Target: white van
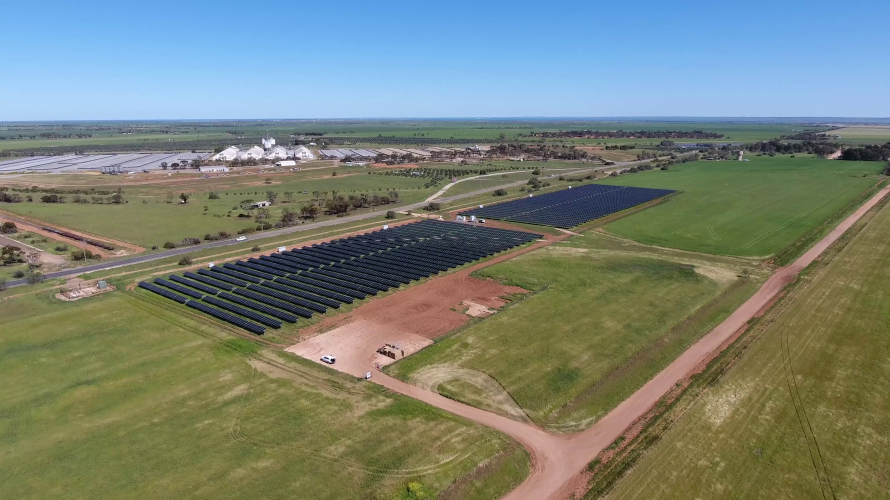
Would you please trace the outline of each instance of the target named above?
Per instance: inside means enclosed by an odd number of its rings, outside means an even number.
[[[246,240],[246,236],[240,236],[236,238],[236,241],[244,241]]]
[[[335,364],[336,360],[335,356],[329,355],[324,355],[319,359],[323,362],[329,364]]]

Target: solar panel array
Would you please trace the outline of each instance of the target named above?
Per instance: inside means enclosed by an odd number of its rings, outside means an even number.
[[[589,184],[583,186],[503,203],[464,211],[459,215],[474,215],[478,217],[549,226],[568,228],[651,201],[675,192],[672,190]]]
[[[255,333],[264,334],[266,327],[280,328],[283,321],[290,323],[359,300],[538,239],[541,235],[533,233],[439,221],[423,221],[396,227],[236,262],[162,279],[139,283],[140,287]]]

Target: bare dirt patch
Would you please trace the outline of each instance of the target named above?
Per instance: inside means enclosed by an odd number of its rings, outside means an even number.
[[[364,375],[371,367],[388,365],[396,360],[377,353],[376,350],[387,344],[398,346],[397,359],[414,353],[433,343],[430,339],[406,330],[394,328],[390,325],[369,320],[359,320],[350,323],[287,348],[286,351],[311,360],[319,361],[322,355],[334,355],[337,360],[337,369],[359,377]]]
[[[473,317],[486,317],[498,312],[494,309],[492,309],[484,305],[480,304],[467,300],[466,300],[461,303],[461,305],[467,308],[463,313]]]

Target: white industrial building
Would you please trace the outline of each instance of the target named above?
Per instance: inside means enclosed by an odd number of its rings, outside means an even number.
[[[283,146],[275,145],[275,139],[267,137],[263,139],[263,145],[268,147],[253,146],[247,149],[242,150],[235,146],[231,146],[211,157],[211,161],[257,160],[263,159],[278,160],[290,159],[299,160],[314,160],[315,157],[311,151],[304,146],[299,146],[294,149],[287,149]]]
[[[262,158],[275,160],[284,159],[288,158],[288,151],[284,147],[280,146],[273,146],[265,151]]]
[[[238,148],[234,146],[231,146],[218,153],[212,157],[211,156],[211,160],[216,161],[230,161],[234,160],[237,156],[239,152]]]
[[[258,146],[253,146],[247,150],[239,151],[236,156],[236,159],[243,160],[251,160],[249,159],[257,160],[262,159],[265,153],[263,149]]]
[[[199,167],[199,172],[204,173],[225,172],[229,171],[228,167],[221,165],[209,165],[207,166],[203,166]]]
[[[289,151],[289,157],[294,159],[305,160],[313,160],[316,158],[313,154],[309,149],[304,146],[299,146],[294,149]]]

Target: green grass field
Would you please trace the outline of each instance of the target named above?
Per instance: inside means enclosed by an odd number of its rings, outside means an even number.
[[[699,391],[675,422],[605,497],[612,499],[750,499],[773,498],[800,499],[827,498],[873,499],[887,498],[890,457],[890,327],[890,238],[890,209],[885,207],[820,271],[806,277],[754,331],[761,335],[718,381]]]
[[[727,306],[742,301],[751,291],[756,278],[738,282],[744,262],[725,258],[702,258],[682,252],[655,250],[595,233],[589,233],[481,270],[480,275],[532,290],[532,294],[491,317],[481,321],[388,368],[395,376],[423,385],[428,370],[453,370],[455,380],[439,388],[454,398],[482,406],[486,396],[470,374],[481,373],[492,378],[532,420],[556,432],[571,432],[586,428],[631,393],[718,319],[732,310]],[[488,394],[490,400],[503,399],[503,394]],[[508,408],[490,408],[509,415]]]
[[[186,316],[168,311],[161,301],[143,299],[120,291],[74,303],[62,303],[44,293],[0,301],[0,480],[5,498],[242,498],[407,499],[407,483],[418,482],[428,495],[453,494],[453,498],[495,499],[521,481],[528,469],[528,458],[523,449],[494,432],[371,385],[297,359],[259,350],[257,344],[228,336]]]
[[[424,179],[404,177],[360,174],[309,179],[274,176],[268,185],[261,174],[251,176],[254,185],[226,188],[222,185],[216,185],[220,199],[209,200],[209,190],[200,186],[200,181],[178,186],[153,185],[123,187],[128,204],[110,205],[77,204],[69,202],[62,204],[49,204],[37,202],[7,203],[0,205],[1,209],[71,228],[128,242],[148,248],[162,245],[168,241],[177,243],[185,237],[202,238],[205,234],[226,231],[235,234],[238,230],[258,225],[252,219],[238,218],[240,201],[248,199],[259,201],[266,199],[266,190],[278,192],[278,203],[270,209],[273,223],[278,220],[282,209],[287,206],[299,210],[302,203],[311,199],[314,191],[326,192],[329,199],[335,192],[346,196],[363,193],[384,194],[394,189],[400,193],[399,204],[419,202],[434,192],[437,188],[423,188]],[[188,204],[179,204],[178,194],[183,192],[194,193]],[[295,192],[294,203],[289,205],[283,203],[285,191]],[[385,205],[360,210],[367,211],[386,209]],[[172,203],[167,203],[168,194],[173,196]],[[244,182],[239,179],[230,182]]]
[[[848,204],[879,181],[876,176],[884,165],[879,162],[849,162],[822,160],[813,158],[767,157],[753,157],[750,162],[727,161],[721,162],[702,161],[670,167],[669,171],[658,170],[604,179],[598,183],[679,190],[683,192],[664,203],[606,225],[608,232],[648,244],[716,254],[758,257],[766,257],[782,250]]]
[[[849,144],[882,144],[890,141],[890,126],[868,125],[851,126],[827,132],[827,134],[833,136],[835,135],[840,137],[839,142]]]

